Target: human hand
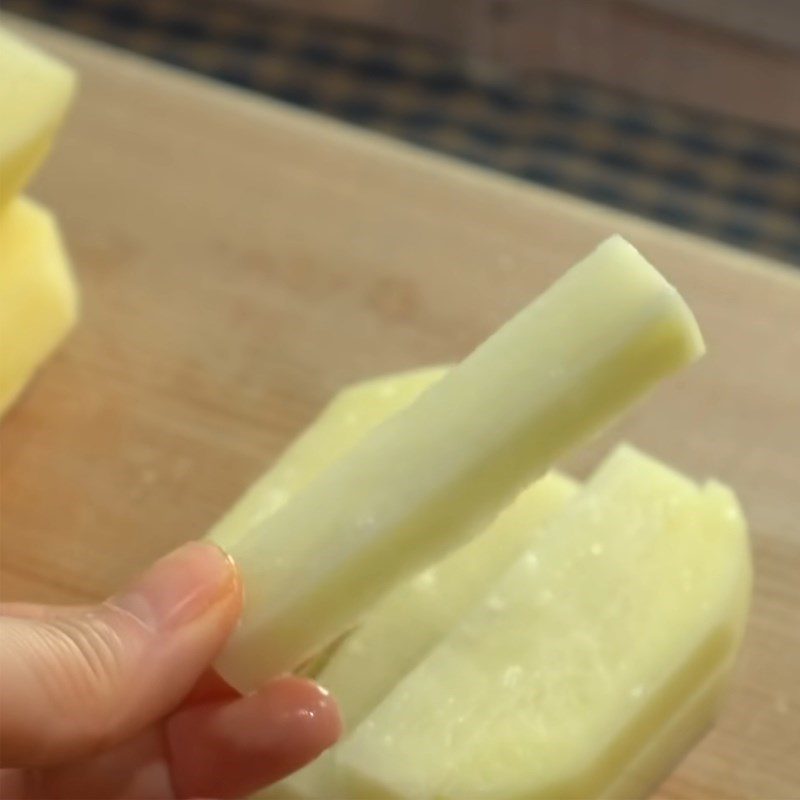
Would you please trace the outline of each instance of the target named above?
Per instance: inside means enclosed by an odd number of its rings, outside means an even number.
[[[342,725],[333,699],[313,682],[290,676],[274,679],[257,692],[242,698],[210,670],[210,665],[235,625],[241,610],[241,590],[234,565],[214,544],[195,542],[182,547],[157,562],[126,591],[95,607],[51,607],[13,603],[0,607],[0,798],[158,799],[203,797],[240,797],[301,767],[337,740]]]

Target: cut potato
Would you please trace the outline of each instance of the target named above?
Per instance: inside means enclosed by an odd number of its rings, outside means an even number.
[[[77,292],[57,225],[51,214],[41,206],[25,198],[20,198],[13,201],[0,215],[0,341],[2,345],[2,357],[0,361],[0,416],[10,406],[27,384],[36,370],[52,352],[74,323],[77,312]]]
[[[578,483],[563,475],[552,472],[529,487],[479,536],[438,564],[398,586],[369,612],[362,623],[340,646],[315,678],[335,696],[342,714],[345,730],[353,729],[386,695],[451,629],[464,614],[483,597],[497,579],[536,538],[542,527],[557,514],[578,490]],[[286,798],[327,798],[334,783],[333,766],[335,748],[283,781],[263,797]]]
[[[216,663],[223,677],[242,691],[249,691],[273,676],[292,669],[352,627],[378,599],[398,583],[435,562],[473,536],[528,483],[545,472],[556,456],[600,429],[658,379],[700,356],[704,347],[695,321],[681,297],[633,247],[617,236],[605,242],[407,408],[375,429],[262,523],[227,548],[240,568],[246,599],[242,619]]]
[[[314,671],[318,680],[335,694],[347,728],[354,727],[405,673],[411,669],[472,602],[476,602],[489,584],[533,538],[536,532],[577,490],[577,483],[562,474],[552,473],[525,490],[483,534],[436,566],[397,587],[368,614],[363,623],[342,645],[324,669]],[[442,367],[432,367],[366,381],[342,390],[302,435],[219,522],[213,535],[228,546],[254,523],[264,520],[318,473],[349,450],[367,431],[409,404],[447,370]],[[325,797],[329,787],[328,767],[331,753],[327,754],[259,796],[266,798],[298,798]]]
[[[74,92],[75,76],[70,68],[0,27],[0,210],[22,189],[46,155]]]
[[[331,796],[367,798],[537,800],[641,797],[654,786],[704,731],[715,713],[718,698],[741,638],[750,589],[750,559],[744,521],[731,491],[714,482],[700,490],[683,476],[630,448],[619,449],[486,597],[375,709],[336,749],[337,784]]]
[[[215,526],[208,535],[224,548],[229,548],[281,507],[294,494],[353,447],[367,433],[380,423],[408,405],[433,383],[445,374],[447,368],[438,366],[415,370],[365,381],[346,388],[336,395],[310,427],[296,439],[271,469],[259,478]]]
[[[483,533],[439,563],[395,588],[365,617],[364,621],[343,643],[316,677],[325,686],[333,692],[342,705],[346,726],[352,727],[363,719],[386,692],[386,687],[393,684],[408,671],[432,645],[446,633],[471,605],[481,598],[498,578],[535,539],[540,527],[555,515],[577,491],[579,484],[562,474],[552,473],[537,481],[495,519]]]

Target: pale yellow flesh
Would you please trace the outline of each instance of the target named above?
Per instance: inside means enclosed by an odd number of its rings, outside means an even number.
[[[431,569],[397,587],[367,615],[362,625],[355,630],[316,677],[335,694],[347,728],[355,726],[372,707],[430,648],[465,610],[532,539],[544,520],[554,515],[577,490],[576,482],[554,472],[527,489],[476,539]],[[250,489],[217,525],[213,535],[228,546],[255,522],[265,519],[329,464],[347,452],[369,430],[410,403],[446,371],[444,367],[433,367],[367,381],[344,389],[268,471]],[[264,797],[313,797],[327,794],[328,782],[325,767],[331,754],[327,754],[265,793]]]
[[[71,69],[0,27],[0,210],[22,189],[48,152],[74,91],[75,77]]]
[[[346,726],[352,728],[365,717],[385,694],[387,685],[392,685],[417,663],[420,659],[491,586],[525,549],[533,544],[540,527],[558,512],[577,491],[578,485],[571,478],[552,472],[529,487],[482,532],[466,545],[437,564],[398,586],[369,612],[362,623],[344,642],[316,678],[334,693],[342,705]]]
[[[208,535],[224,548],[228,548],[287,502],[289,498],[350,449],[367,433],[390,416],[411,403],[425,389],[445,374],[447,367],[433,366],[367,380],[347,387],[339,392],[314,421],[287,449],[272,467],[259,478],[218,522]],[[294,671],[311,677],[337,645],[336,640]]]
[[[344,641],[315,678],[335,696],[342,714],[345,730],[352,730],[386,695],[450,630],[465,613],[482,598],[498,578],[526,548],[533,545],[542,526],[555,516],[578,490],[578,483],[563,475],[552,472],[529,487],[480,535],[433,567],[398,586],[369,612],[360,626]],[[264,796],[279,798],[326,798],[332,788],[334,748],[312,764],[285,780]]]
[[[600,246],[411,405],[373,431],[265,521],[228,548],[240,568],[247,599],[243,618],[216,664],[223,677],[242,691],[252,689],[268,678],[295,667],[351,627],[393,586],[433,563],[474,535],[525,485],[546,470],[555,458],[605,425],[660,378],[700,356],[703,346],[696,323],[679,294],[628,244],[616,236]]]
[[[597,797],[603,800],[649,796],[715,722],[727,691],[747,619],[752,585],[752,567],[745,521],[736,497],[729,488],[715,481],[710,481],[704,489],[703,503],[707,514],[706,531],[727,531],[730,538],[731,559],[738,560],[740,571],[725,609],[720,616],[717,657],[707,659],[705,672],[694,674],[691,688],[686,688],[684,697],[676,698],[674,704],[665,716],[620,763],[607,784],[598,791]]]
[[[530,800],[643,796],[701,734],[713,716],[719,691],[739,643],[749,594],[750,566],[745,526],[732,493],[715,483],[701,490],[684,477],[627,447],[617,452],[497,584],[493,591],[431,652],[337,748],[335,797]]]
[[[27,384],[36,370],[53,351],[75,321],[77,310],[77,294],[67,258],[55,220],[46,209],[25,198],[18,198],[0,213],[0,415],[10,406]]]
[[[446,366],[420,369],[374,379],[345,388],[326,406],[311,426],[296,439],[274,465],[256,481],[214,527],[209,534],[220,546],[229,549],[286,503],[288,499],[348,451],[372,429],[398,411],[406,407],[433,383],[445,374]]]
[[[642,743],[630,759],[620,763],[615,776],[606,786],[597,788],[596,800],[617,800],[631,798],[648,798],[703,736],[707,733],[716,720],[728,687],[733,658],[721,661],[718,672],[711,674],[704,685],[682,703],[678,703],[675,710],[665,718],[661,727],[657,727]]]

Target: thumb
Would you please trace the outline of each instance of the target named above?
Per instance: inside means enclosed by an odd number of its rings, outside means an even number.
[[[36,766],[56,763],[102,750],[123,740],[169,712],[191,688],[216,655],[235,624],[241,610],[241,594],[235,567],[225,554],[211,543],[192,542],[162,558],[122,593],[95,607],[39,609],[14,616],[13,605],[0,619],[0,759],[3,766]]]

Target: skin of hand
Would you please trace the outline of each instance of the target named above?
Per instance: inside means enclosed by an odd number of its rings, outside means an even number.
[[[55,607],[10,603],[0,608],[0,799],[69,798],[115,800],[242,797],[302,766],[336,741],[342,729],[338,710],[330,695],[313,682],[288,675],[271,681],[255,693],[241,697],[210,670],[210,665],[239,619],[243,598],[235,566],[223,552],[210,543],[192,542],[160,559],[125,591],[94,607]]]

